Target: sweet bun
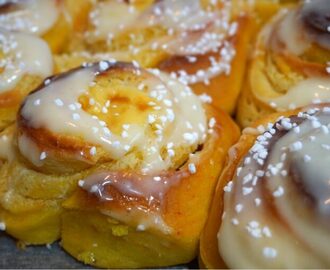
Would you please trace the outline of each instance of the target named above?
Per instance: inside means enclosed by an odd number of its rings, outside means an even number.
[[[117,97],[109,102],[122,110],[118,125],[120,132],[125,132],[120,126],[132,126],[131,121],[137,121],[143,128],[143,138],[138,147],[132,147],[129,153],[116,162],[111,162],[100,165],[90,171],[88,177],[81,177],[80,188],[64,202],[65,210],[62,217],[62,247],[80,261],[100,267],[148,267],[172,265],[190,261],[196,254],[199,234],[204,224],[212,192],[224,160],[226,149],[236,140],[237,128],[226,114],[220,113],[208,106],[202,108],[199,101],[187,87],[156,70],[149,73],[132,66],[116,64],[110,68],[113,77],[126,78],[125,90],[118,86]],[[110,126],[116,127],[116,122],[114,118]],[[83,217],[86,222],[75,222]],[[127,107],[127,102],[136,106]],[[139,137],[142,131],[137,131]],[[210,125],[209,134],[206,132]],[[105,100],[100,104],[106,104]],[[96,148],[98,153],[102,151]]]
[[[0,153],[2,164],[0,168],[0,220],[6,224],[6,232],[26,244],[41,244],[50,243],[62,236],[62,246],[79,260],[98,266],[109,267],[164,265],[190,261],[196,253],[198,237],[204,223],[213,190],[228,148],[238,138],[238,129],[228,115],[203,104],[189,88],[156,69],[146,70],[129,63],[102,61],[93,64],[89,64],[46,79],[40,86],[25,99],[18,113],[17,124],[7,130],[11,143],[6,155]],[[108,171],[118,176],[123,175],[141,176],[148,183],[153,182],[155,190],[151,190],[143,183],[136,183],[137,188],[157,195],[149,207],[151,212],[159,206],[158,194],[162,193],[167,206],[165,212],[157,212],[160,222],[150,212],[150,229],[147,223],[141,239],[135,233],[130,244],[118,238],[118,246],[127,247],[126,253],[133,260],[125,260],[125,249],[118,254],[109,241],[100,241],[111,232],[110,226],[106,231],[91,231],[90,224],[99,220],[102,224],[110,219],[134,230],[144,220],[144,216],[124,214],[119,211],[128,211],[132,207],[148,207],[149,193],[138,196],[128,187],[129,180],[123,179],[122,184],[128,190],[109,185],[109,190],[116,193],[118,200],[113,204],[105,204],[87,189],[89,181]],[[134,254],[145,241],[146,236],[152,244],[166,238],[159,245],[172,243],[173,250],[164,248],[162,258],[154,261],[147,259],[147,254],[154,253],[155,249]],[[88,260],[91,250],[88,244],[95,235],[100,240],[96,261]],[[75,218],[82,215],[90,217],[90,223],[77,223]],[[167,234],[161,229],[173,226],[173,234]],[[105,213],[102,209],[119,210],[115,215]],[[195,224],[188,227],[185,222],[189,219]],[[76,234],[83,234],[78,245]],[[158,176],[162,179],[157,185]],[[104,251],[112,252],[105,256]]]
[[[329,156],[328,144],[330,140],[328,130],[330,105],[326,103],[321,105],[272,114],[261,119],[250,127],[245,129],[238,143],[231,149],[228,161],[217,186],[209,217],[201,237],[200,252],[200,258],[203,266],[209,268],[244,268],[327,268],[330,264],[325,247],[329,244],[328,210],[329,188],[327,163]]]
[[[273,112],[286,110],[314,103],[325,102],[329,100],[330,75],[327,68],[330,57],[329,49],[330,45],[329,33],[327,29],[328,25],[326,17],[329,12],[328,1],[319,0],[315,1],[306,1],[286,9],[281,9],[277,15],[268,23],[258,35],[253,54],[250,61],[246,78],[239,101],[237,109],[237,121],[244,127],[249,125],[258,118]]]

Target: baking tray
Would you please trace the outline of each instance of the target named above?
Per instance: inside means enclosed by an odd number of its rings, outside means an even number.
[[[29,268],[30,269],[94,269],[91,267],[83,264],[76,260],[70,256],[60,247],[59,242],[54,243],[47,247],[45,245],[41,246],[29,246],[22,249],[17,248],[16,241],[2,232],[0,232],[0,269],[9,269],[7,268],[15,269]],[[182,265],[166,268],[167,269],[194,269],[198,268],[197,260],[195,260],[188,264]]]

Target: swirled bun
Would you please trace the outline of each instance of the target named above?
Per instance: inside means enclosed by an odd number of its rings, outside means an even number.
[[[188,190],[197,198],[192,200],[194,207],[199,204],[199,210],[191,217],[198,220],[190,236],[190,230],[183,226],[183,220],[177,219],[176,236],[187,233],[178,248],[183,254],[178,261],[186,261],[196,253],[198,235],[206,218],[207,209],[217,177],[221,170],[226,150],[237,138],[237,127],[226,114],[204,106],[188,87],[173,79],[158,70],[145,70],[131,64],[116,62],[101,61],[97,63],[87,65],[47,79],[24,100],[17,117],[17,125],[10,129],[13,158],[2,158],[2,165],[0,169],[1,188],[0,193],[0,220],[6,223],[6,232],[27,244],[39,244],[50,243],[61,236],[60,219],[64,211],[62,234],[63,247],[79,259],[94,265],[78,252],[83,244],[75,246],[75,234],[88,229],[87,224],[72,224],[72,215],[79,215],[85,210],[74,198],[80,194],[90,197],[89,192],[81,189],[82,182],[106,172],[142,175],[146,177],[175,174],[174,179],[168,179],[168,187],[175,186],[181,187],[169,196],[174,203],[171,208],[170,215],[177,215],[177,211],[185,211],[184,216],[188,216],[193,209],[190,204],[186,205],[179,197]],[[109,216],[99,211],[97,196],[86,214],[106,220],[110,217],[121,222],[127,221],[121,216]],[[131,196],[131,190],[122,190],[118,204],[126,203],[125,199]],[[105,260],[107,267],[120,267],[116,260],[103,258],[101,252],[100,261]],[[132,214],[127,222],[127,226],[136,226],[140,220]],[[173,255],[169,255],[167,259],[161,260],[157,264],[176,263]],[[201,187],[203,198],[196,196],[200,193],[198,184],[201,176],[206,176]],[[150,234],[152,238],[154,230],[164,234],[155,224],[150,224]],[[101,251],[110,248],[107,242],[99,246]],[[88,241],[92,235],[86,234],[81,243]],[[168,190],[166,185],[155,188],[161,188],[164,193]],[[143,205],[147,199],[147,193],[142,199]],[[215,151],[215,147],[219,147],[220,151]],[[62,206],[65,200],[65,212]],[[200,154],[203,161],[198,160]],[[74,227],[78,231],[70,231]],[[123,185],[128,184],[123,179]],[[102,239],[102,233],[97,236]],[[142,182],[141,189],[145,189]]]
[[[329,104],[325,104],[273,114],[261,119],[251,128],[245,129],[239,141],[230,151],[229,159],[218,184],[208,220],[201,237],[200,256],[203,265],[209,268],[239,268],[243,267],[254,268],[328,268],[330,263],[325,247],[329,244],[329,228],[326,221],[329,217],[328,206],[329,191],[327,161],[329,157],[328,145],[330,141],[328,126],[330,120],[329,115]]]
[[[327,66],[330,59],[330,42],[326,19],[329,9],[328,1],[308,1],[287,9],[282,9],[263,29],[258,36],[252,57],[249,64],[249,68],[238,105],[237,117],[238,121],[244,128],[260,117],[276,111],[283,111],[314,103],[325,102],[329,100],[330,75],[327,71]]]

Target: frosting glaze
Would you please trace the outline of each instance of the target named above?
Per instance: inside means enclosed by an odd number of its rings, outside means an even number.
[[[99,39],[104,39],[102,38],[110,39],[116,34],[120,31],[127,27],[132,25],[136,20],[139,15],[139,13],[136,9],[132,8],[127,4],[121,1],[104,1],[102,2],[98,2],[94,10],[90,14],[90,19],[95,29],[93,33],[94,38]],[[122,15],[125,14],[125,16]]]
[[[167,191],[172,187],[178,184],[182,178],[189,176],[189,171],[183,170],[178,172],[174,171],[169,173],[149,174],[141,174],[134,172],[101,172],[92,175],[83,180],[82,188],[87,191],[97,196],[100,201],[118,201],[118,198],[115,199],[111,193],[111,189],[115,189],[126,196],[128,196],[133,200],[141,201],[137,204],[129,207],[130,211],[126,218],[124,213],[119,214],[122,210],[109,211],[104,213],[124,222],[131,222],[138,219],[138,228],[143,228],[143,230],[156,227],[167,234],[171,233],[171,229],[164,221],[161,214],[162,206],[162,202]]]
[[[327,248],[330,238],[329,220],[330,216],[330,195],[329,170],[330,146],[329,127],[330,119],[328,106],[309,110],[289,118],[282,118],[274,125],[270,125],[266,132],[258,136],[254,144],[238,166],[232,181],[225,188],[225,202],[223,220],[218,235],[220,253],[228,266],[235,268],[245,267],[252,268],[300,268],[307,267],[327,268],[330,264]]]
[[[195,164],[199,163],[201,156],[201,152],[197,151],[196,153],[190,155],[184,165],[174,169],[157,173],[142,174],[135,171],[102,171],[93,174],[78,182],[80,187],[96,197],[100,205],[111,203],[108,207],[100,207],[103,214],[108,215],[121,221],[137,227],[137,230],[143,230],[156,229],[161,231],[166,234],[172,233],[172,229],[163,218],[164,209],[166,200],[166,196],[169,190],[180,184],[184,179],[196,173],[196,169]],[[209,127],[211,132],[214,123],[211,121]],[[120,195],[124,199],[119,199]]]
[[[46,42],[37,37],[28,34],[15,32],[8,32],[0,29],[0,52],[4,55],[0,60],[0,69],[3,69],[0,73],[0,93],[8,91],[15,87],[25,74],[36,75],[44,78],[52,74],[53,68],[52,54]]]
[[[0,2],[0,24],[2,28],[8,31],[17,31],[37,35],[41,35],[48,31],[56,22],[59,16],[59,7],[56,0],[6,0]]]
[[[312,42],[310,38],[306,34],[303,26],[299,17],[299,10],[283,10],[279,15],[276,20],[279,20],[276,29],[275,33],[277,37],[280,44],[278,44],[272,40],[272,45],[275,50],[280,50],[284,47],[287,51],[296,55],[301,55],[311,46]]]
[[[144,70],[129,64],[103,61],[83,68],[79,68],[68,73],[49,79],[35,92],[28,96],[20,111],[21,119],[20,123],[25,123],[33,129],[44,128],[52,132],[80,138],[97,147],[102,147],[112,159],[117,160],[121,158],[131,151],[140,151],[143,157],[141,167],[142,172],[148,172],[165,170],[171,166],[171,160],[175,153],[175,148],[188,147],[195,147],[203,142],[206,137],[206,116],[200,100],[194,95],[190,89],[157,70]],[[99,76],[111,76],[111,72],[124,70],[142,80],[133,91],[125,88],[109,90],[109,99],[106,103],[97,109],[104,115],[103,119],[84,110],[78,99],[82,96],[87,96],[97,81]],[[127,110],[127,104],[121,105],[116,103],[118,91],[123,93],[125,99],[130,99],[134,101],[134,97],[146,100],[147,111],[136,116],[136,120],[126,120],[120,128],[112,126],[112,122],[119,123],[116,117],[120,114],[120,119],[130,119],[134,107],[129,107],[127,114],[121,110],[121,106]],[[93,108],[99,106],[91,96],[89,102]],[[165,159],[161,153],[165,151],[169,152]]]
[[[146,197],[150,202],[154,199],[161,200],[168,189],[172,185],[183,177],[190,175],[187,171],[176,174],[172,171],[173,177],[169,176],[164,173],[153,175],[148,175],[138,174],[130,172],[100,172],[102,173],[95,174],[88,177],[84,180],[83,188],[87,190],[97,194],[102,200],[111,201],[114,199],[107,191],[107,186],[112,186],[114,187],[124,194],[131,196]]]
[[[307,79],[303,80],[288,90],[287,93],[277,98],[268,100],[270,103],[274,104],[278,111],[292,109],[299,107],[305,106],[309,104],[324,102],[330,102],[330,78],[315,77],[315,78],[312,77]]]

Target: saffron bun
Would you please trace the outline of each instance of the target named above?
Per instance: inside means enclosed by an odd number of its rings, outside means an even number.
[[[21,32],[38,36],[44,39],[48,44],[54,53],[60,53],[65,49],[69,40],[73,33],[83,31],[86,26],[88,14],[91,7],[91,0],[79,0],[79,5],[77,5],[77,1],[69,0],[20,0],[16,1],[12,0],[6,0],[1,2],[0,7],[0,24],[2,29],[9,31]]]
[[[45,77],[50,76],[53,72],[53,57],[47,43],[38,37],[20,32],[10,32],[0,29],[0,131],[14,122],[16,118],[16,114],[20,104],[26,95],[41,83]]]
[[[226,1],[184,0],[178,1],[169,0],[159,1],[109,1],[99,1],[94,4],[87,29],[83,34],[79,33],[73,37],[68,53],[72,53],[75,60],[80,56],[104,54],[121,61],[136,61],[144,68],[158,68],[171,74],[185,84],[189,84],[195,93],[209,96],[208,101],[213,100],[213,105],[226,111],[233,113],[242,83],[248,51],[250,37],[255,29],[251,11],[253,6],[242,0]]]
[[[246,127],[260,117],[278,111],[283,111],[310,104],[329,101],[330,78],[328,64],[330,60],[330,36],[327,28],[329,24],[326,18],[329,11],[328,2],[323,0],[306,1],[279,11],[262,30],[258,35],[253,54],[250,60],[245,81],[237,108],[237,120],[241,126]]]
[[[167,75],[157,72],[153,74],[132,66],[117,64],[110,67],[112,76],[129,77],[129,83],[142,99],[132,100],[133,92],[117,88],[118,99],[127,113],[121,114],[118,133],[126,136],[121,126],[126,125],[134,125],[131,121],[138,121],[143,128],[144,137],[140,141],[141,151],[135,145],[130,152],[119,160],[101,164],[88,171],[88,175],[81,176],[78,189],[63,204],[65,210],[62,216],[62,247],[79,261],[99,267],[111,268],[134,267],[151,267],[172,265],[188,262],[196,256],[199,235],[206,219],[213,190],[222,167],[227,149],[238,138],[238,129],[229,116],[207,105],[202,106],[199,99],[185,86],[173,80]],[[137,104],[137,109],[127,109],[130,103]],[[113,119],[109,128],[117,129]],[[77,218],[83,218],[84,222],[77,222]],[[170,94],[167,99],[159,96]],[[109,104],[116,104],[115,98]],[[164,116],[169,119],[162,123]],[[173,110],[175,118],[168,109]],[[142,134],[133,130],[133,134]],[[140,70],[140,75],[133,74]],[[103,151],[97,148],[97,153]],[[130,133],[130,128],[126,131]]]
[[[325,248],[329,245],[330,230],[328,225],[329,213],[329,185],[328,160],[330,156],[328,147],[330,140],[328,127],[330,120],[330,104],[325,104],[268,115],[258,121],[250,127],[245,129],[238,143],[232,147],[229,153],[229,157],[216,189],[207,223],[201,236],[200,249],[200,257],[201,265],[208,268],[292,268],[329,268],[330,262]]]
[[[86,215],[91,217],[90,222],[95,222],[94,215],[100,220],[117,220],[125,226],[135,229],[139,221],[145,217],[142,210],[141,216],[119,215],[115,217],[102,211],[100,206],[115,210],[125,210],[124,206],[130,198],[134,201],[126,210],[144,205],[149,198],[146,192],[145,197],[132,194],[130,189],[116,191],[119,197],[115,204],[103,205],[101,200],[86,189],[90,180],[103,173],[143,175],[147,183],[155,182],[155,190],[149,190],[152,194],[160,192],[166,197],[166,212],[164,222],[170,220],[168,227],[173,226],[173,234],[167,234],[161,230],[163,223],[146,225],[146,231],[141,234],[155,240],[166,239],[165,244],[172,243],[181,254],[174,255],[170,249],[158,263],[164,265],[189,260],[196,254],[198,237],[205,220],[213,189],[222,167],[226,151],[238,137],[238,129],[229,116],[214,109],[209,105],[203,105],[199,98],[191,92],[190,88],[171,78],[157,69],[145,70],[128,63],[102,61],[93,64],[89,64],[46,79],[36,90],[29,94],[20,107],[15,124],[5,129],[0,135],[0,146],[7,145],[0,152],[0,221],[5,224],[6,232],[25,244],[42,244],[51,243],[62,236],[63,247],[74,256],[87,263],[102,266],[104,262],[110,267],[132,262],[116,255],[116,251],[104,258],[104,250],[111,250],[112,246],[109,242],[100,243],[97,262],[88,261],[84,254],[89,254],[88,242],[95,232],[90,230],[89,223],[79,224],[71,223],[73,216]],[[136,245],[129,243],[133,249],[145,242],[134,234]],[[75,234],[85,232],[80,243],[75,246]],[[150,215],[158,206],[158,196],[150,206]],[[88,209],[81,208],[81,203],[88,203],[89,198],[94,198]],[[194,220],[194,225],[185,227],[184,221],[189,219]],[[98,232],[97,239],[102,239],[110,230],[106,232]],[[159,175],[162,179],[159,183],[151,178]],[[118,244],[125,245],[126,241],[119,237]],[[144,190],[145,184],[139,183],[138,189]],[[122,183],[125,187],[129,180],[123,179]],[[169,183],[162,186],[166,176]],[[136,265],[145,260],[141,253],[141,260]],[[168,210],[168,201],[173,203]],[[185,194],[191,196],[184,201]],[[132,254],[128,246],[127,254]],[[81,184],[85,178],[86,186]]]

